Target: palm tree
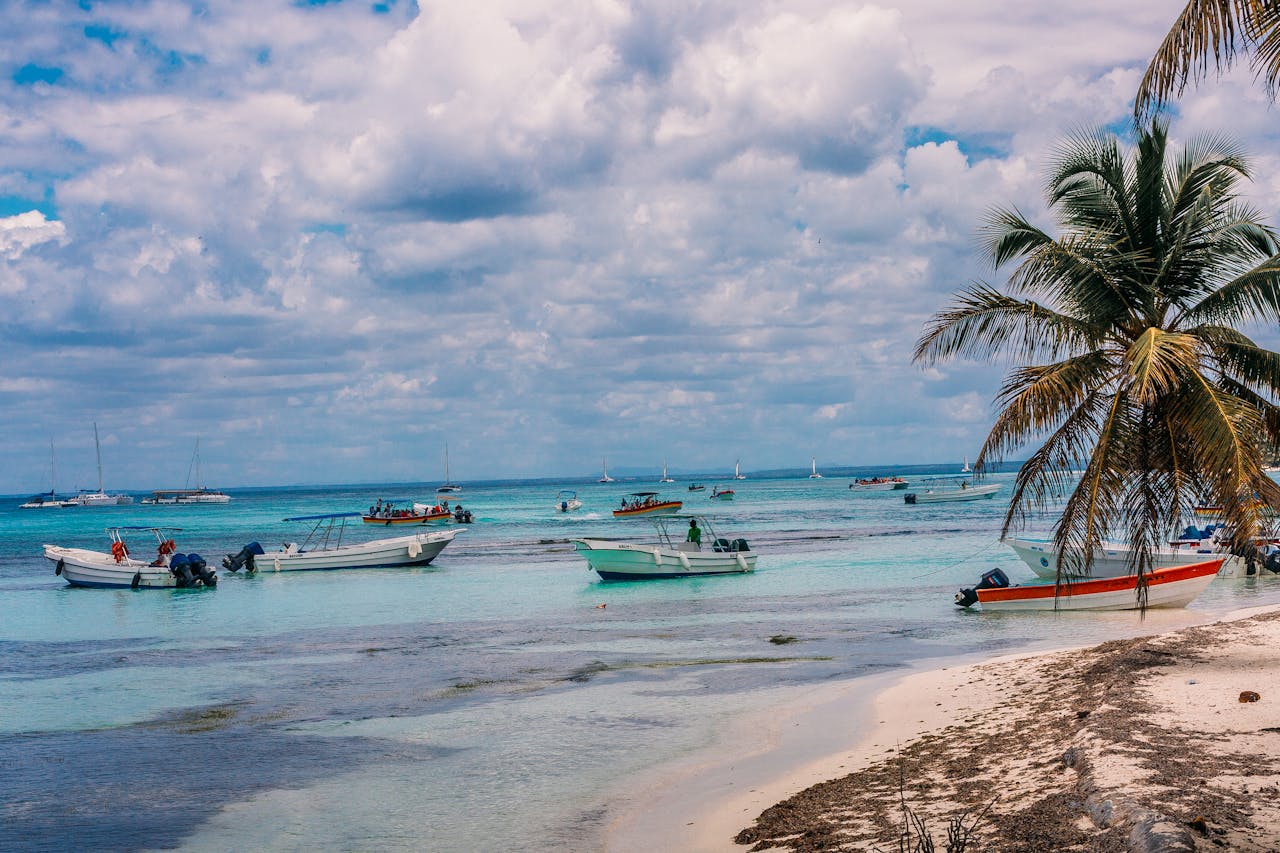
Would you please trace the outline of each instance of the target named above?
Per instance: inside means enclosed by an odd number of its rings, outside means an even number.
[[[1047,182],[1047,201],[1062,233],[1053,238],[1014,209],[989,212],[981,233],[996,270],[1014,261],[1007,295],[980,281],[964,290],[927,324],[915,350],[915,362],[932,364],[954,357],[1006,357],[1014,364],[995,400],[999,412],[975,465],[977,471],[1043,438],[1018,473],[1001,535],[1065,497],[1054,532],[1062,571],[1087,572],[1099,543],[1121,532],[1132,543],[1141,596],[1154,549],[1201,499],[1220,505],[1237,541],[1251,543],[1263,525],[1264,503],[1280,508],[1280,487],[1261,471],[1263,448],[1280,438],[1280,355],[1260,347],[1234,327],[1253,320],[1280,321],[1280,265],[1276,235],[1233,191],[1249,172],[1236,145],[1219,137],[1195,141],[1179,154],[1169,150],[1167,126],[1157,121],[1137,132],[1135,151],[1123,155],[1118,138],[1101,132],[1076,134],[1061,146]],[[1085,464],[1078,483],[1072,471]]]
[[[1269,95],[1274,99],[1280,90],[1280,5],[1272,0],[1189,0],[1153,58],[1142,80],[1135,102],[1135,115],[1140,119],[1171,97],[1181,95],[1188,83],[1200,81],[1207,72],[1211,58],[1216,71],[1221,73],[1230,67],[1237,54],[1252,53],[1250,63],[1258,77],[1264,79]]]

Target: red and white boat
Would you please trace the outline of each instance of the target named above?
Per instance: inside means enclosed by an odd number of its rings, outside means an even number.
[[[612,511],[614,518],[625,518],[645,516],[663,516],[677,514],[683,506],[682,501],[670,500],[661,500],[657,492],[637,492],[629,495],[623,499],[621,508]]]
[[[1010,585],[1002,572],[995,570],[985,575],[977,588],[961,590],[956,597],[956,604],[964,608],[979,603],[984,611],[1067,610],[1127,610],[1140,608],[1136,593],[1137,575],[1074,581],[1057,584],[1051,582]],[[1147,608],[1179,608],[1185,606],[1203,592],[1221,568],[1224,559],[1218,558],[1195,564],[1158,569],[1147,573]]]
[[[447,501],[433,505],[416,502],[412,503],[411,508],[399,508],[394,501],[380,501],[367,512],[361,515],[363,523],[388,526],[425,524],[435,522],[448,522],[452,517],[452,513],[447,505]]]

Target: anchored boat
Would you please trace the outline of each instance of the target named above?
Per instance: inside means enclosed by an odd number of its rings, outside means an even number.
[[[645,544],[588,538],[572,540],[577,551],[600,577],[605,581],[659,579],[753,572],[756,565],[756,556],[744,538],[731,539],[719,537],[706,516],[651,517],[657,536],[657,542]],[[689,530],[698,531],[691,542]]]
[[[956,477],[935,477],[922,480],[923,491],[909,492],[904,495],[904,503],[909,504],[968,501],[992,498],[997,491],[1001,488],[1000,484],[973,485],[966,478]]]
[[[681,501],[673,500],[660,500],[658,492],[637,492],[626,496],[622,501],[622,506],[611,513],[616,518],[627,518],[641,516],[672,515],[680,511],[683,505]]]
[[[419,566],[428,564],[462,531],[455,529],[427,532],[357,543],[343,544],[348,519],[360,517],[360,513],[350,512],[285,518],[285,522],[314,522],[314,526],[302,544],[287,543],[278,551],[266,552],[257,541],[249,543],[237,554],[225,556],[221,564],[229,571],[283,571],[349,569]]]
[[[134,589],[157,588],[186,588],[217,585],[217,577],[198,553],[180,554],[171,535],[182,528],[162,527],[121,526],[105,529],[111,541],[110,553],[44,544],[44,556],[55,564],[55,573],[74,586],[97,588]],[[131,555],[125,536],[143,531],[153,534],[157,543],[157,554],[154,560],[138,559]]]
[[[1120,577],[1070,581],[1061,583],[1045,582],[1011,585],[1006,575],[997,568],[984,574],[976,588],[962,589],[955,597],[956,605],[967,608],[979,603],[984,611],[1045,610],[1132,610],[1140,607],[1137,591],[1137,575]],[[1205,589],[1221,569],[1223,560],[1219,558],[1184,566],[1159,569],[1146,573],[1146,607],[1151,608],[1183,608]]]

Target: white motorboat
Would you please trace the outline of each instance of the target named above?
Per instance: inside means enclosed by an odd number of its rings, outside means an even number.
[[[967,608],[977,603],[986,611],[1070,610],[1134,610],[1141,606],[1136,590],[1137,576],[1076,580],[1059,584],[1045,582],[1011,585],[1002,571],[996,569],[986,573],[975,588],[961,590],[955,597],[956,605]],[[1154,570],[1146,575],[1147,590],[1146,603],[1147,608],[1182,608],[1197,597],[1217,575],[1223,560],[1218,558],[1189,565]]]
[[[446,442],[444,452],[444,461],[445,481],[436,490],[437,493],[454,493],[462,491],[462,486],[454,483],[450,480],[448,446]]]
[[[1199,563],[1218,557],[1224,558],[1224,572],[1234,573],[1238,559],[1228,553],[1225,544],[1211,538],[1199,541],[1182,541],[1156,550],[1153,555],[1153,569],[1171,568]],[[1059,552],[1051,538],[1013,538],[1005,542],[1038,577],[1052,580],[1057,576]],[[1131,546],[1122,543],[1104,542],[1094,555],[1088,577],[1095,578],[1123,577],[1130,574]]]
[[[615,482],[614,478],[610,477],[607,470],[607,457],[602,459],[602,475],[597,482],[604,484]]]
[[[922,480],[923,490],[905,493],[904,498],[905,504],[917,504],[946,502],[969,501],[992,498],[1001,488],[1001,484],[992,484],[972,485],[967,478],[955,477],[935,477]]]
[[[99,484],[99,488],[96,492],[88,490],[80,490],[76,496],[69,499],[78,505],[94,507],[116,505],[132,504],[134,500],[132,496],[125,494],[109,494],[104,491],[99,436],[95,421],[94,425],[95,446]]]
[[[810,479],[823,479],[822,475],[817,472],[816,467],[816,457],[811,457],[811,473],[809,476]]]
[[[238,554],[225,556],[221,564],[229,571],[236,572],[243,568],[249,571],[285,571],[353,569],[421,566],[430,563],[462,530],[453,529],[417,533],[404,536],[343,544],[348,519],[361,517],[361,513],[350,512],[286,518],[287,522],[316,522],[301,545],[286,542],[280,550],[266,551],[256,542],[248,543]]]
[[[576,491],[568,490],[561,490],[557,496],[557,511],[564,513],[571,512],[582,508],[583,504],[577,497]]]
[[[179,554],[171,534],[182,529],[169,527],[115,527],[106,529],[112,543],[109,553],[44,544],[44,556],[55,564],[55,573],[74,586],[98,588],[136,589],[149,588],[186,588],[217,585],[217,577],[198,553]],[[141,531],[153,533],[157,543],[157,554],[153,560],[138,559],[131,555],[124,536]]]
[[[657,542],[646,544],[589,538],[572,540],[578,553],[586,560],[590,568],[605,581],[662,579],[753,572],[756,565],[756,555],[750,549],[745,539],[720,538],[705,516],[686,516],[652,517],[657,535]],[[695,522],[699,527],[701,542],[685,541],[691,525],[686,522]]]

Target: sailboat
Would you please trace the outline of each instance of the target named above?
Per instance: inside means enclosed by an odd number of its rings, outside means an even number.
[[[676,481],[669,477],[667,471],[667,462],[664,457],[663,466],[662,477],[659,482],[662,483],[673,483]]]
[[[602,477],[597,481],[600,483],[611,483],[616,481],[608,475],[607,468],[607,457],[602,458]]]
[[[203,485],[200,469],[200,440],[197,436],[187,478],[188,487],[192,481],[191,474],[194,469],[196,488],[154,490],[150,498],[144,498],[142,504],[221,504],[230,502],[231,498],[222,491],[206,489]]]
[[[962,469],[961,473],[968,473],[972,471],[972,469],[969,463],[966,455],[965,455]]]
[[[75,501],[60,498],[56,496],[56,464],[52,440],[50,444],[51,460],[51,478],[50,482],[51,488],[49,492],[30,497],[27,501],[21,504],[19,508],[63,508],[77,505]]]
[[[740,460],[735,460],[735,472],[733,478],[735,480],[744,480],[746,479],[745,475],[741,475],[739,470],[740,466]]]
[[[811,473],[809,476],[810,479],[823,479],[822,475],[817,472],[816,467],[816,457],[811,457]]]
[[[75,503],[81,506],[101,506],[133,503],[133,497],[126,494],[109,495],[104,492],[99,437],[96,421],[94,425],[95,447],[99,484],[99,489],[95,492],[82,489],[75,498],[70,499]]]
[[[444,454],[445,479],[444,483],[437,488],[437,493],[453,493],[462,491],[462,486],[451,482],[449,471],[449,461],[448,446],[446,442]]]

